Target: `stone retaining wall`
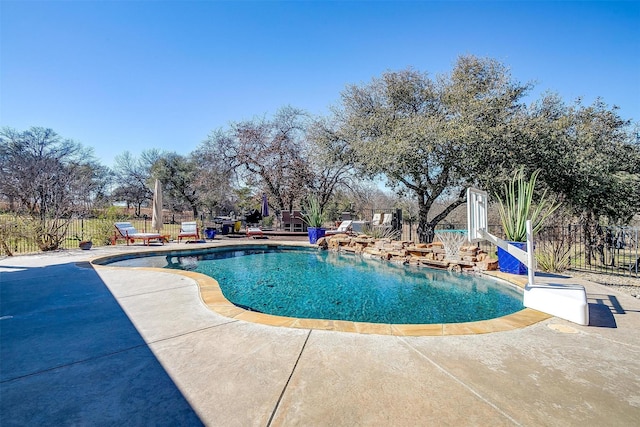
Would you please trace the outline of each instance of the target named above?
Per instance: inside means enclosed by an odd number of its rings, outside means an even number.
[[[499,262],[495,259],[490,259],[487,253],[481,250],[475,245],[462,246],[458,255],[455,259],[447,258],[442,243],[436,242],[429,244],[418,244],[408,241],[397,241],[389,239],[375,239],[365,235],[353,236],[345,234],[337,234],[332,236],[325,237],[318,240],[317,244],[320,248],[340,252],[361,254],[366,257],[378,258],[397,263],[424,266],[454,270],[470,269],[483,271],[492,270],[497,270]]]

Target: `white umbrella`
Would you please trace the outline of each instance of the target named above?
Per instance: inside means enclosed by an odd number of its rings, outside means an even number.
[[[162,209],[162,189],[160,181],[157,178],[155,181],[155,187],[153,200],[152,207],[152,223],[151,228],[160,232],[163,226]]]

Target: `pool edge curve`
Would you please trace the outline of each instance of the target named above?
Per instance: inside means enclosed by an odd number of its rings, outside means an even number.
[[[131,252],[98,257],[90,260],[92,267],[102,269],[123,269],[142,270],[176,274],[194,280],[198,287],[200,299],[207,308],[226,318],[271,326],[369,334],[399,336],[449,336],[482,334],[520,329],[550,318],[553,316],[529,308],[525,308],[515,313],[493,319],[460,323],[414,324],[391,324],[319,319],[294,318],[274,315],[246,310],[233,304],[224,296],[218,283],[215,279],[197,272],[149,267],[118,267],[101,264],[98,262],[123,256],[130,256]],[[525,284],[521,277],[498,272],[487,272],[484,276],[504,281],[522,288]],[[266,244],[270,246],[316,247],[308,244],[282,243]],[[243,244],[234,242],[234,244],[215,245],[216,248],[225,247],[252,246],[256,244]],[[156,252],[160,254],[176,250],[168,249],[155,251],[144,251],[145,254]],[[194,250],[185,248],[181,251]]]

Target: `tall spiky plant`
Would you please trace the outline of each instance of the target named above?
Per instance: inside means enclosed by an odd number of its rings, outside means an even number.
[[[560,207],[560,203],[555,203],[546,198],[546,189],[536,204],[533,200],[536,180],[541,170],[535,170],[527,181],[522,168],[515,172],[514,176],[510,182],[504,186],[505,192],[505,200],[498,196],[497,197],[499,204],[499,212],[507,241],[522,242],[526,241],[526,221],[531,220],[534,234],[540,230],[545,220],[555,211]]]
[[[318,228],[322,227],[326,218],[320,202],[317,197],[310,197],[305,211],[302,215],[303,221],[310,227],[314,227]]]
[[[394,230],[392,228],[377,226],[365,226],[362,231],[365,235],[375,239],[388,239],[395,240],[399,239],[401,235],[400,231]]]

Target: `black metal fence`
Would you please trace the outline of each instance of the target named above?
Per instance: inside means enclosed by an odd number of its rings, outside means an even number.
[[[628,275],[635,277],[640,277],[640,227],[598,226],[591,228],[585,228],[581,225],[570,224],[563,226],[545,227],[536,237],[536,253],[548,254],[553,253],[558,259],[563,258],[568,265],[570,269]]]
[[[0,215],[0,255],[33,253],[41,250],[37,236],[48,233],[48,229],[61,226],[59,234],[59,249],[71,249],[78,248],[80,240],[91,240],[95,246],[108,245],[115,230],[114,223],[118,221],[129,221],[139,232],[151,232],[151,217],[147,215],[133,216],[120,213],[114,216],[104,215],[66,219],[57,219],[48,221],[43,224],[38,221],[34,222],[27,217],[7,213]],[[193,221],[193,215],[188,213],[164,213],[163,218],[163,233],[175,237],[179,234],[181,221]],[[43,233],[36,228],[43,227],[47,230]]]
[[[535,237],[537,266],[547,271],[561,272],[567,270],[585,271],[640,277],[640,227],[600,226],[586,228],[579,224],[567,224],[561,226],[557,225],[544,227]],[[393,216],[392,228],[399,232],[402,241],[412,241],[418,243],[417,222],[403,216],[402,211],[398,209],[376,209],[365,212],[361,220],[370,221],[375,214],[388,214]],[[440,230],[466,230],[467,224],[440,223],[435,229]],[[476,244],[486,252],[495,255],[497,250],[495,246],[486,240]],[[489,232],[500,238],[505,238],[501,225],[489,225]]]
[[[588,271],[636,277],[640,277],[640,227],[598,226],[592,229],[585,229],[582,225],[569,224],[562,226],[551,226],[543,228],[535,237],[536,253],[539,268],[544,264],[545,269]],[[402,229],[402,240],[418,242],[416,222],[404,221]],[[497,250],[495,246],[487,241],[482,241],[477,244],[487,253],[494,254]],[[437,230],[458,229],[466,229],[466,224],[447,224],[438,226]],[[504,238],[501,225],[489,225],[489,232],[500,238]]]
[[[539,267],[552,271],[575,270],[598,272],[636,277],[640,277],[640,227],[599,226],[585,229],[582,225],[568,224],[561,226],[551,226],[543,228],[536,236],[536,255]],[[118,220],[129,220],[140,232],[151,231],[151,218],[147,216],[135,217],[119,214],[116,218],[107,215],[90,218],[76,218],[66,222],[64,235],[61,240],[60,248],[65,249],[77,248],[80,240],[92,240],[95,246],[107,244],[114,231],[114,222]],[[0,214],[0,254],[16,254],[36,252],[40,250],[38,243],[29,232],[29,220],[12,214]],[[396,210],[387,210],[394,215],[393,227],[401,232],[400,239],[407,241],[418,241],[417,223],[403,218]],[[165,213],[163,217],[163,233],[177,238],[181,221],[194,221],[192,213]],[[477,244],[488,253],[495,254],[496,248],[486,240]],[[466,229],[466,224],[444,224],[436,228],[441,230],[452,229]],[[498,225],[489,225],[489,232],[503,239],[502,227]]]

